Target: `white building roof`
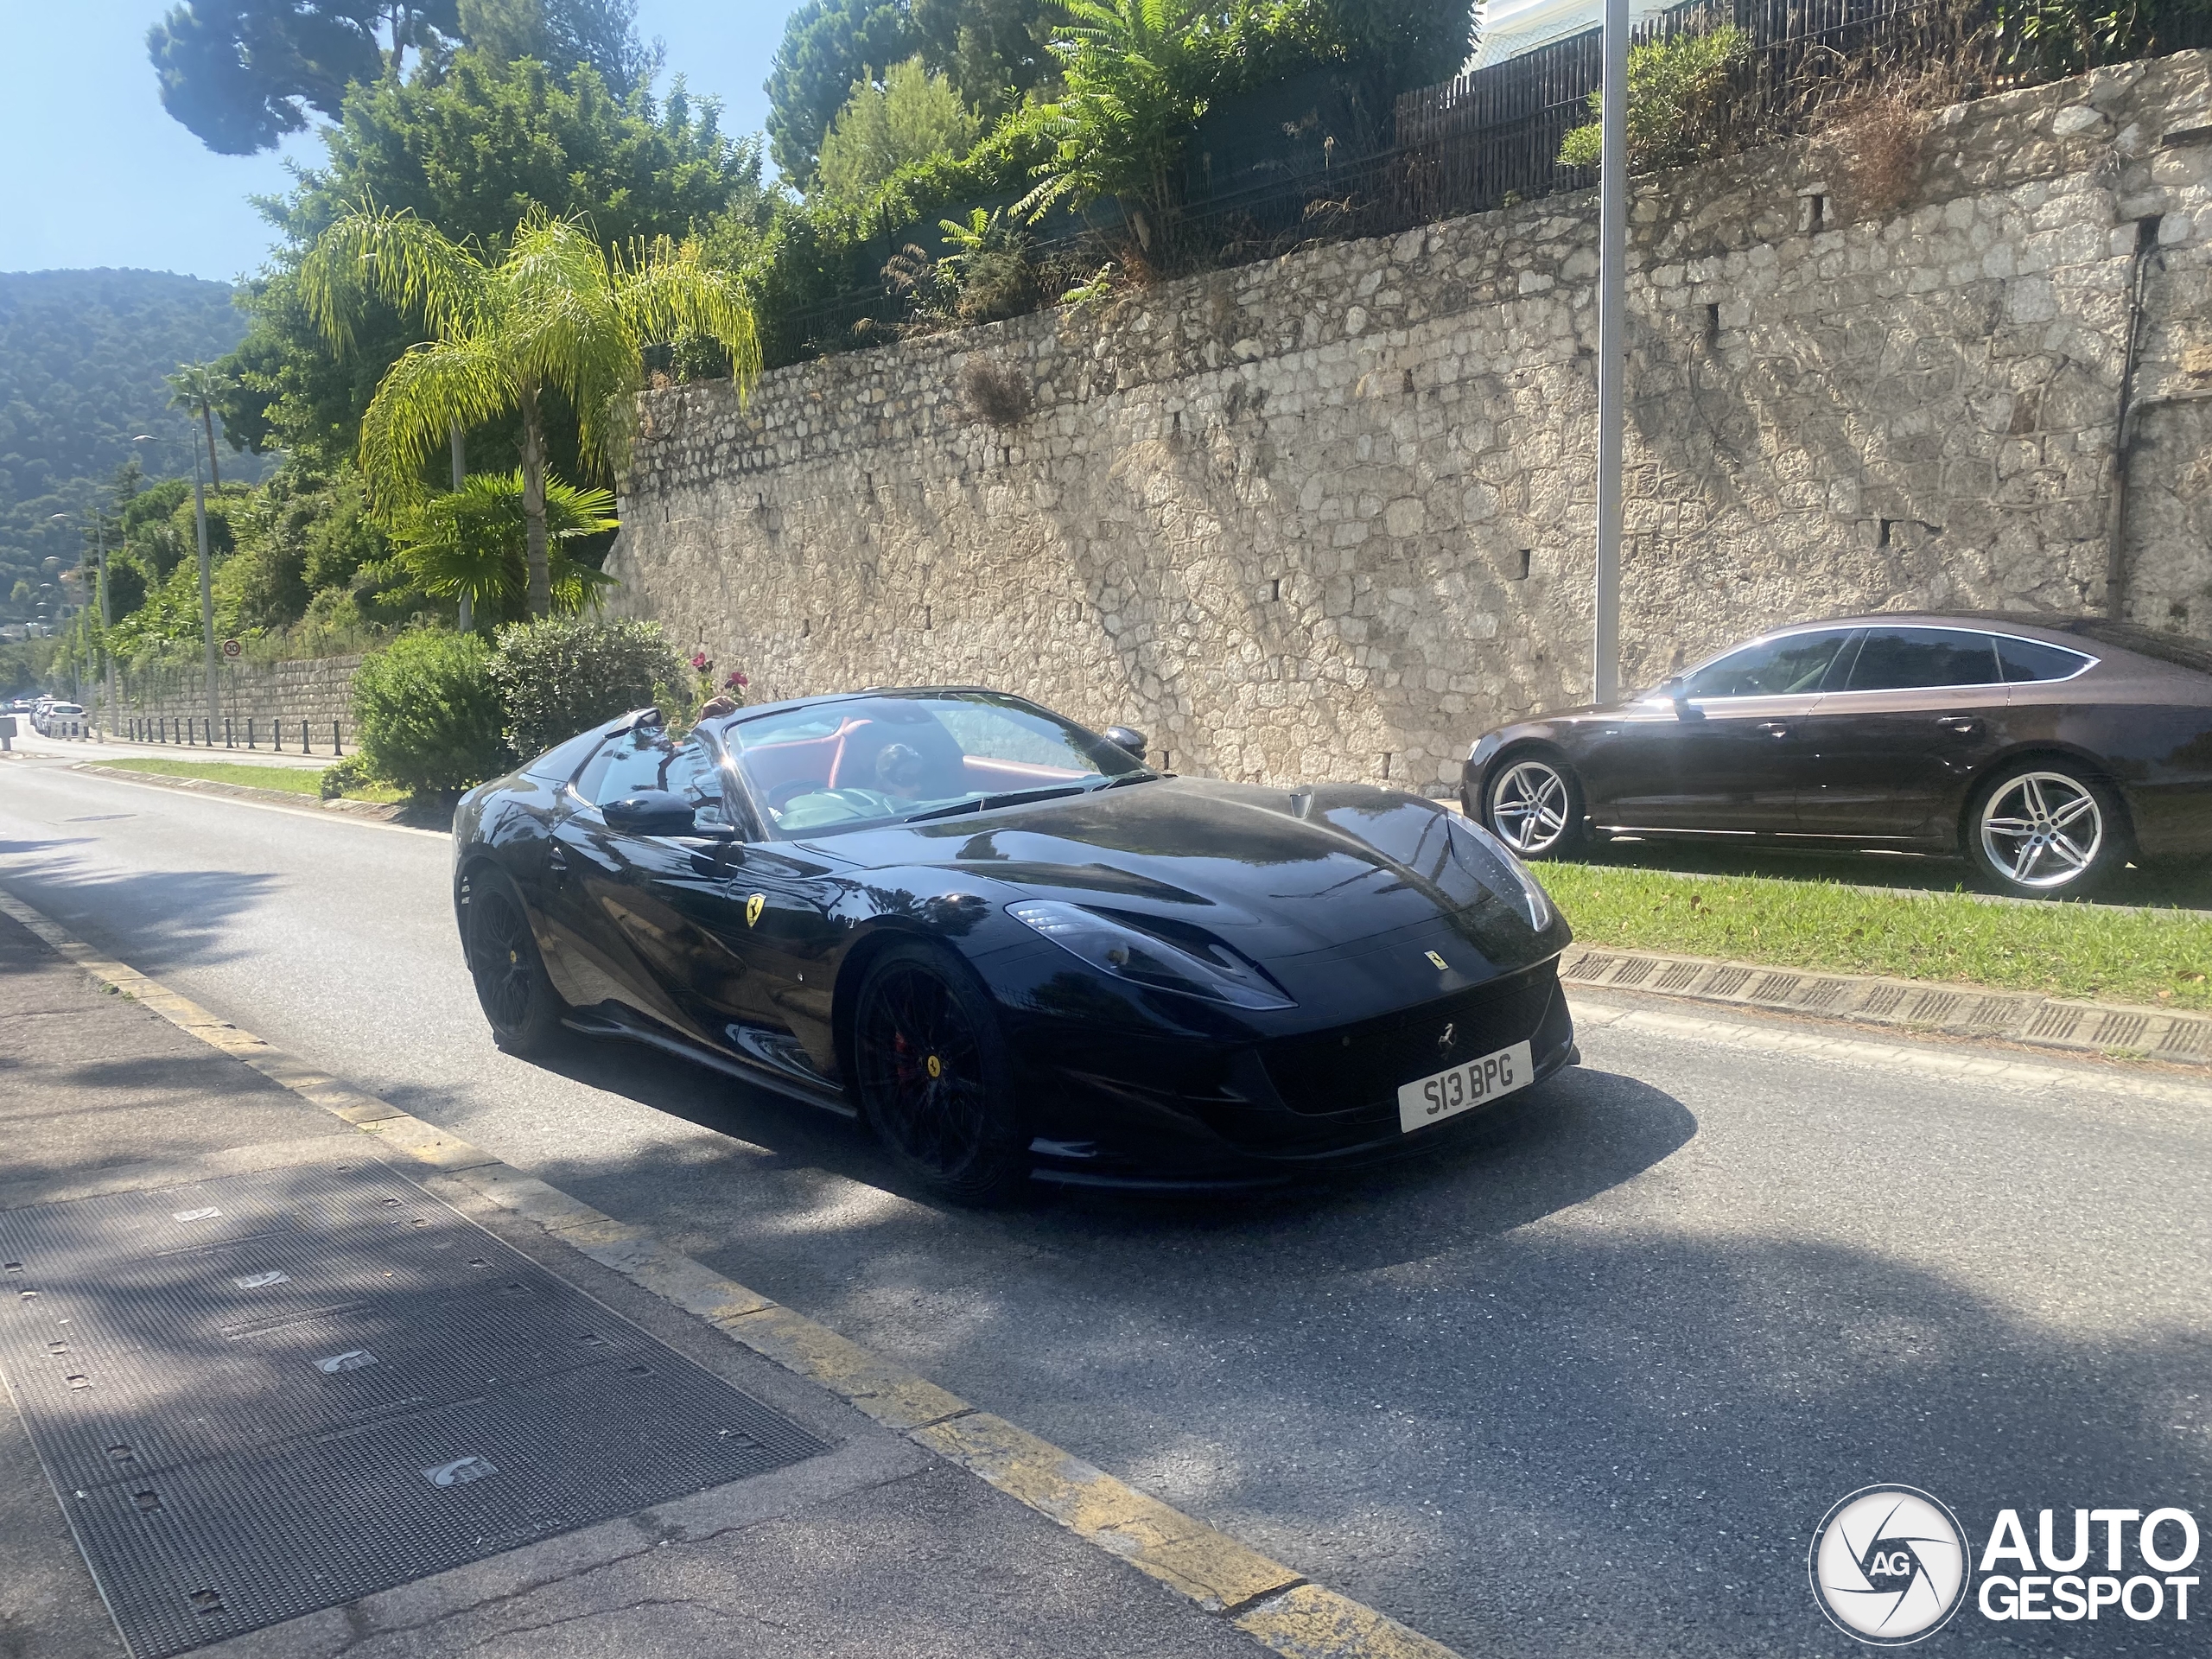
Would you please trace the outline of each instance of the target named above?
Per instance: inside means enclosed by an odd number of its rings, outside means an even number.
[[[1478,29],[1478,48],[1470,67],[1487,67],[1557,40],[1600,25],[1603,0],[1480,0],[1477,12]],[[1630,20],[1633,24],[1663,9],[1669,0],[1629,0]]]

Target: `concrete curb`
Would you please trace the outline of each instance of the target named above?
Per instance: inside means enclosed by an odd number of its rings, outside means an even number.
[[[2139,1006],[2065,1000],[1978,986],[1785,969],[1763,964],[1578,945],[1570,949],[1561,962],[1561,978],[1571,985],[1648,994],[1923,1033],[1995,1040],[2076,1054],[2093,1054],[2212,1069],[2212,1018]]]
[[[1291,1659],[1459,1659],[1453,1651],[1375,1610],[1310,1582],[1292,1569],[868,1351],[438,1128],[300,1061],[124,963],[105,957],[31,906],[0,891],[0,909],[104,988],[129,995],[179,1027],[358,1129],[416,1166],[409,1178],[442,1198],[479,1197],[535,1224],[549,1235],[780,1366],[830,1390],[882,1425],[955,1464]]]

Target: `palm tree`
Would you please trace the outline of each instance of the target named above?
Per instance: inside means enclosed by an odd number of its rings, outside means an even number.
[[[526,588],[527,527],[523,508],[524,480],[517,473],[468,476],[460,487],[412,508],[391,531],[397,562],[425,592],[440,598],[461,600],[479,616],[510,615]],[[613,579],[567,555],[562,543],[617,529],[612,492],[577,487],[549,477],[545,492],[550,588],[554,608],[564,613],[582,611]]]
[[[163,378],[172,391],[169,406],[185,408],[188,413],[196,413],[202,422],[207,448],[212,488],[216,494],[220,493],[219,472],[217,468],[213,424],[213,406],[232,389],[232,382],[213,363],[180,364],[176,372]]]
[[[299,285],[311,316],[337,349],[351,346],[353,324],[368,293],[421,320],[433,338],[406,351],[385,375],[363,419],[359,454],[374,505],[392,518],[427,494],[423,472],[433,448],[448,442],[450,432],[517,413],[522,424],[522,512],[526,527],[527,613],[543,618],[553,608],[548,557],[545,400],[556,393],[575,410],[584,459],[619,468],[624,458],[645,346],[690,334],[713,340],[726,353],[741,392],[760,367],[754,316],[734,276],[705,265],[696,243],[662,238],[606,252],[583,222],[532,208],[498,257],[452,240],[424,220],[364,203],[328,227],[302,266]]]

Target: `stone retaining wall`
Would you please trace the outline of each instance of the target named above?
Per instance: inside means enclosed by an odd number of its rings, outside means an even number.
[[[981,681],[1030,694],[1090,722],[1141,726],[1174,768],[1253,779],[1351,777],[1443,790],[1472,734],[1500,720],[1587,699],[1594,506],[1595,197],[1580,194],[1152,288],[1120,301],[798,365],[763,378],[743,404],[721,383],[647,395],[610,569],[625,582],[614,602],[748,673],[768,696],[890,682]],[[1774,623],[1886,606],[2119,611],[2152,626],[2212,635],[2212,74],[2192,53],[1951,108],[1925,133],[1909,199],[1876,212],[1848,169],[1802,143],[1638,181],[1633,201],[1623,675],[1639,683]],[[2117,594],[2109,592],[2118,414],[2133,332],[2136,410]]]
[[[334,721],[348,750],[353,742],[352,680],[362,657],[355,655],[268,664],[232,663],[219,664],[216,741],[223,742],[223,719],[231,720],[236,743],[245,745],[250,719],[257,745],[267,746],[272,721],[283,721],[285,748],[297,748],[302,721],[306,722],[315,753],[329,749]],[[118,685],[119,718],[154,723],[160,731],[189,720],[196,730],[209,715],[203,671],[176,669],[121,674]],[[89,687],[86,707],[93,707]]]

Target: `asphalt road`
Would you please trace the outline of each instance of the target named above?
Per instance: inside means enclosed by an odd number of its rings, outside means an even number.
[[[2211,1523],[2212,1091],[2129,1090],[2088,1068],[1993,1084],[1925,1073],[1876,1050],[1795,1058],[1726,1039],[1591,1025],[1585,1059],[1489,1143],[1313,1191],[1204,1205],[1058,1196],[1026,1212],[976,1217],[915,1199],[849,1125],[636,1050],[582,1046],[556,1070],[521,1064],[493,1048],[472,1001],[447,904],[450,847],[440,836],[179,794],[22,763],[0,767],[0,885],[198,1001],[475,1142],[1470,1656],[1838,1654],[1859,1650],[1821,1620],[1808,1594],[1804,1552],[1821,1515],[1858,1486],[1904,1481],[1946,1499],[1978,1539],[1999,1510],[2185,1506]],[[2204,1609],[2189,1622],[1990,1624],[1968,1613],[1929,1643],[1929,1652],[2201,1652]]]

